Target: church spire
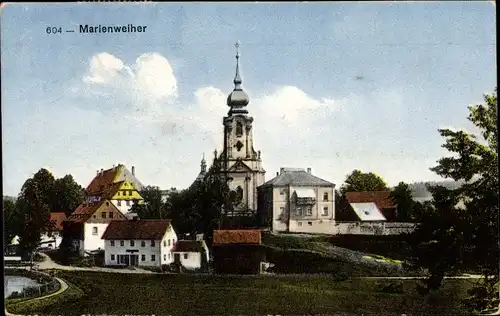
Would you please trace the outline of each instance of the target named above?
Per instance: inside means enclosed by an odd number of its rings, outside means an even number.
[[[206,169],[207,165],[205,159],[204,154],[203,152],[203,156],[201,162],[201,172],[204,173],[206,172]]]
[[[235,77],[233,81],[235,85],[234,91],[235,90],[241,90],[241,86],[242,80],[240,76],[239,69],[239,49],[240,43],[238,40],[235,45],[236,49],[236,72]]]
[[[235,77],[233,81],[235,86],[234,89],[228,97],[227,100],[227,104],[230,108],[229,115],[238,114],[246,114],[249,112],[245,108],[249,102],[249,98],[247,94],[243,90],[241,86],[242,82],[241,75],[240,76],[239,57],[240,59],[239,50],[240,43],[239,41],[235,44],[236,50],[236,72]]]

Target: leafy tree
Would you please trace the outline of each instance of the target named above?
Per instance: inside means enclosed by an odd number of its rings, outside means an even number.
[[[371,172],[367,173],[363,173],[362,171],[356,169],[350,174],[346,178],[345,182],[342,186],[340,190],[341,195],[343,195],[347,192],[352,192],[375,191],[384,191],[388,189],[386,182],[379,176]]]
[[[406,221],[411,219],[413,214],[412,214],[415,207],[416,203],[413,199],[411,189],[409,185],[401,181],[397,186],[392,189],[390,195],[391,199],[393,200],[397,207],[397,220],[402,221]]]
[[[12,199],[8,199],[4,198],[3,203],[3,208],[4,230],[4,249],[12,241],[15,236],[19,236],[23,230],[24,222],[24,217],[20,215],[20,213],[17,208],[15,203]]]
[[[42,231],[54,225],[50,220],[50,213],[54,198],[53,191],[55,180],[52,174],[47,169],[41,169],[31,178],[26,181],[23,186],[16,202],[16,206],[19,211],[19,215],[26,221],[21,232],[20,237],[19,245],[25,255],[37,247],[40,241],[40,236]]]
[[[142,196],[144,200],[142,204],[134,203],[131,209],[131,212],[135,212],[142,219],[159,219],[166,218],[167,214],[164,203],[162,199],[161,192],[159,188],[155,186],[146,186],[140,191],[140,195]]]
[[[77,183],[75,181],[71,175],[67,175],[62,178],[56,179],[54,185],[53,194],[52,211],[59,211],[63,212],[68,216],[83,202],[85,194],[84,192],[84,188]]]
[[[440,175],[465,184],[453,191],[440,187],[432,188],[434,200],[432,211],[423,216],[421,223],[412,237],[416,258],[416,264],[429,269],[430,275],[427,286],[427,290],[439,288],[445,274],[466,269],[480,272],[484,277],[482,284],[472,292],[474,304],[471,308],[480,309],[490,307],[486,299],[498,291],[494,286],[498,281],[499,270],[498,207],[498,157],[496,95],[497,89],[493,94],[484,96],[485,103],[468,107],[470,112],[468,119],[481,133],[482,139],[463,131],[453,131],[449,129],[439,129],[440,135],[446,138],[443,147],[455,155],[439,159],[437,166],[430,169]],[[463,208],[456,206],[458,201],[463,201]]]

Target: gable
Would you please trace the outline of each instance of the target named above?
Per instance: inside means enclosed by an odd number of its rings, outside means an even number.
[[[109,198],[115,200],[143,200],[143,199],[138,190],[134,185],[134,184],[130,182],[127,180],[124,181],[115,183],[115,185],[110,190],[109,194]]]
[[[252,169],[246,165],[243,161],[239,160],[230,168],[229,168],[228,172],[252,172]]]
[[[89,223],[104,223],[109,222],[113,220],[127,220],[124,214],[112,203],[108,200],[105,200],[94,212],[88,219],[86,222]]]

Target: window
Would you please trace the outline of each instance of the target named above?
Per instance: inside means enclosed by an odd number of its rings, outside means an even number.
[[[124,240],[121,240],[120,242],[120,246],[122,246],[123,248],[124,244]]]
[[[115,241],[113,240],[111,240],[110,243],[111,246],[115,246]]]
[[[113,212],[109,212],[109,217],[110,219],[113,218]]]
[[[298,226],[302,226],[302,222],[298,222]]]
[[[115,260],[115,256],[113,253],[111,256],[111,260],[114,261]]]
[[[307,216],[311,216],[312,214],[312,207],[308,206],[310,207],[306,207],[306,214]]]
[[[167,245],[167,243],[164,239],[163,244],[165,248]]]
[[[134,240],[130,240],[130,246],[133,247],[135,246],[135,241]]]
[[[106,206],[109,206],[109,202],[106,202]]]
[[[151,261],[155,261],[155,255],[151,255]]]
[[[98,235],[98,227],[93,227],[92,230],[92,235]]]
[[[130,200],[127,200],[126,203],[127,206],[130,206]]]
[[[280,214],[283,214],[285,211],[285,207],[280,207]]]
[[[284,195],[285,194],[285,190],[280,190],[280,195]]]
[[[93,218],[96,219],[96,215],[93,215]]]
[[[141,261],[145,261],[146,257],[144,254],[142,255],[141,256]]]
[[[167,260],[167,255],[165,254],[164,253],[163,260]]]
[[[311,226],[312,226],[312,222],[308,222],[308,225]]]
[[[168,257],[169,260],[171,257],[169,252]]]
[[[151,247],[154,247],[155,245],[155,240],[151,240]]]
[[[141,241],[141,247],[145,247],[145,241],[143,241],[145,240]]]
[[[106,219],[106,212],[102,212],[101,215],[102,218],[105,219]]]
[[[323,213],[322,214],[323,216],[327,216],[328,214],[328,207],[326,206],[324,207],[323,208]]]
[[[188,259],[188,253],[184,253],[184,259]]]
[[[120,191],[118,191],[117,194],[117,196],[120,196]]]
[[[120,206],[121,206],[121,200],[118,200],[117,205]]]
[[[328,192],[325,192],[323,195],[323,201],[328,201]]]
[[[128,195],[131,196],[132,195],[132,191],[128,191]]]
[[[168,246],[171,246],[171,241],[172,240],[168,239]]]
[[[236,127],[236,136],[238,137],[242,136],[243,132],[243,127],[241,122],[237,122]]]

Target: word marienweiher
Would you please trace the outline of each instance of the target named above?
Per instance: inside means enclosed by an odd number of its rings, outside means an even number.
[[[126,25],[114,25],[110,26],[98,25],[79,25],[79,33],[128,33],[145,32],[147,27],[148,26],[136,26],[132,24]]]

